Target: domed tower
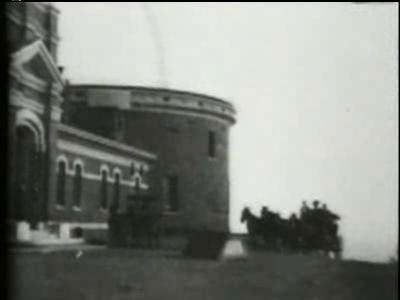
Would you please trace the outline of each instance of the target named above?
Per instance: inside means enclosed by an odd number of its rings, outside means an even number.
[[[153,152],[158,155],[158,164],[156,168],[154,195],[163,202],[165,226],[176,229],[204,229],[222,231],[229,231],[229,129],[235,122],[235,110],[232,104],[214,97],[190,92],[167,89],[128,86],[80,85],[72,85],[67,88],[64,111],[64,122],[117,141]]]

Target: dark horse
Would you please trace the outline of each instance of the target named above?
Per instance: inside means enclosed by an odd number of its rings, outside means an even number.
[[[283,243],[282,236],[282,223],[283,221],[278,214],[270,212],[262,215],[262,217],[258,217],[252,214],[252,213],[248,207],[245,207],[242,212],[241,223],[246,222],[248,232],[250,236],[252,245],[256,246],[259,237],[261,237],[263,241],[266,248],[270,250],[282,250]]]
[[[261,212],[261,217],[255,216],[247,206],[242,210],[241,221],[242,223],[246,222],[248,233],[250,237],[250,242],[252,246],[259,246],[259,238],[262,238],[263,246],[269,250],[282,252],[284,251],[310,253],[322,253],[328,256],[332,254],[336,257],[340,257],[342,247],[340,238],[337,234],[338,228],[337,221],[339,217],[327,211],[312,211],[309,215],[299,218],[293,213],[289,219],[282,218],[278,213],[271,212],[264,206]]]
[[[264,235],[263,224],[262,220],[258,217],[252,214],[252,213],[248,207],[246,207],[242,210],[241,219],[241,223],[246,223],[248,233],[250,237],[250,243],[254,246],[256,246],[257,242],[257,237],[263,236]]]

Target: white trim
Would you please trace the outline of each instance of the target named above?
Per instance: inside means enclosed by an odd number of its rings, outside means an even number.
[[[63,112],[62,109],[57,106],[52,106],[51,117],[52,120],[55,121],[59,121],[61,120],[62,112]]]
[[[64,162],[65,164],[65,175],[67,175],[69,166],[68,167],[68,163],[69,165],[67,157],[64,155],[59,155],[56,160],[56,171],[57,175],[60,171],[60,170],[59,166],[60,162]]]
[[[158,158],[155,154],[124,144],[90,133],[61,123],[58,125],[59,131],[74,135],[85,139],[92,142],[98,143],[105,146],[114,148],[121,151],[129,152],[129,155],[142,156],[143,158],[155,160]]]
[[[58,155],[56,160],[57,164],[61,161],[65,162],[68,166],[68,158],[64,155]]]
[[[149,189],[149,186],[146,184],[142,182],[141,181],[140,187],[139,185],[140,189],[147,190]]]
[[[55,6],[48,2],[31,2],[34,6],[46,13],[52,12],[53,13],[57,13],[58,15],[59,11],[58,8],[55,7]]]
[[[19,25],[25,26],[30,30],[36,35],[36,37],[43,39],[47,39],[49,38],[47,34],[46,35],[46,31],[34,24],[30,21],[25,22],[21,21],[19,17],[17,16],[12,12],[8,11],[7,14],[7,18],[8,16],[9,20]],[[60,38],[58,34],[53,34],[50,38],[50,39],[53,44],[57,44],[60,40]],[[33,3],[35,2],[30,2]]]
[[[82,171],[82,178],[84,179],[96,181],[102,181],[101,174],[98,174],[88,173],[83,170]],[[122,175],[120,178],[120,184],[124,186],[131,187],[135,187],[135,183],[132,181],[127,180],[123,180]],[[75,175],[74,171],[70,170],[66,170],[66,175],[73,177]],[[107,183],[111,183],[110,184],[114,183],[114,178],[107,176]],[[149,187],[145,184],[144,184],[140,187],[146,189]]]
[[[100,169],[100,176],[102,176],[102,172],[105,171],[106,171],[107,175],[108,178],[110,171],[110,170],[109,166],[105,164],[101,164]]]
[[[68,158],[62,154],[57,157],[56,161],[57,163],[56,168],[58,172],[58,162],[62,161],[66,162],[66,175],[71,176],[71,177],[75,176],[75,167],[78,163],[82,168],[82,178],[84,179],[98,181],[102,181],[101,172],[104,169],[107,173],[107,183],[115,183],[115,177],[111,177],[117,173],[120,174],[120,185],[130,187],[135,187],[135,180],[124,180],[121,169],[117,167],[114,167],[112,175],[109,166],[103,163],[100,168],[100,173],[97,174],[93,173],[87,173],[84,167],[84,162],[80,159],[75,159],[73,167],[71,170],[68,166]],[[141,181],[140,188],[148,189],[148,185],[147,185]]]
[[[139,172],[141,167],[142,169],[143,167],[143,172],[148,172],[150,168],[148,164],[139,163],[137,162],[133,162],[130,167],[130,169],[131,171],[133,167],[133,170],[134,174]]]
[[[45,65],[56,83],[62,88],[64,84],[62,77],[51,54],[48,51],[42,40],[40,39],[28,45],[23,48],[12,54],[12,64],[16,66],[19,71],[22,71],[23,69],[22,65],[26,62],[33,58],[37,53],[41,57]],[[34,76],[25,72],[22,72],[24,78],[30,78],[30,80],[34,80]]]
[[[21,121],[17,126],[16,130],[21,127],[25,127],[29,129],[34,136],[36,150],[39,151],[41,150],[40,143],[40,138],[39,133],[38,133],[36,128],[29,122],[25,121]]]
[[[66,195],[65,192],[66,178],[68,171],[69,166],[68,165],[68,158],[64,155],[58,155],[56,159],[56,169],[57,179],[56,192],[57,190],[56,199],[57,197],[55,205],[56,210],[65,210],[66,208],[66,198],[65,200]],[[64,182],[63,181],[64,189],[64,196],[63,194],[64,200],[64,204],[59,204],[58,201],[58,192],[60,187],[58,185],[58,177],[60,173],[60,164],[61,162],[64,163],[65,167]]]
[[[22,70],[22,66],[11,65],[10,70],[10,75],[15,77],[15,78],[18,82],[19,83],[36,91],[42,93],[46,92],[46,85],[43,81],[32,75],[28,75],[27,71]]]
[[[14,77],[16,81],[17,81],[23,85],[28,87],[38,92],[43,93],[48,93],[48,88],[47,83],[43,80],[39,78],[34,75],[23,70],[22,66],[16,65],[15,64],[10,66],[9,71],[9,75]],[[64,99],[59,95],[62,91],[62,87],[58,85],[53,85],[51,89],[51,94],[60,104]]]
[[[39,78],[33,74],[31,73],[29,73],[22,69],[22,76],[20,79],[21,83],[22,83],[30,87],[35,90],[39,91],[40,92],[44,92],[48,91],[46,89],[47,85],[45,80]],[[22,68],[22,66],[19,67]]]
[[[131,172],[133,168],[133,174],[134,174],[136,173],[138,168],[139,168],[140,164],[141,163],[139,163],[135,161],[131,163],[130,168],[130,172]]]
[[[71,227],[80,227],[83,229],[108,229],[108,223],[104,222],[64,222],[50,221],[46,224],[53,225],[57,224],[60,225],[65,224],[70,226]]]
[[[31,111],[27,109],[21,109],[17,112],[16,116],[15,125],[15,130],[16,130],[18,126],[26,126],[30,128],[32,130],[36,137],[36,139],[38,150],[44,152],[46,148],[45,139],[45,132],[44,127],[41,121],[37,115]]]
[[[45,13],[49,12],[49,10],[47,4],[46,4],[42,2],[32,2],[32,5],[39,9],[43,12]]]
[[[120,178],[120,182],[122,179],[122,172],[120,168],[116,167],[114,167],[113,170],[113,175],[114,177],[113,177],[115,181],[115,176],[117,174],[119,174]]]
[[[65,210],[66,209],[66,205],[55,204],[56,211],[57,210]]]
[[[92,180],[101,181],[102,179],[101,175],[90,173],[85,173],[83,177],[84,178],[90,180]],[[107,181],[109,180],[107,176]]]
[[[235,123],[235,118],[232,116],[233,121],[228,120],[221,116],[221,117],[210,115],[210,111],[205,111],[201,113],[192,112],[186,111],[182,111],[178,109],[173,109],[169,107],[161,108],[153,108],[145,107],[145,104],[141,104],[144,105],[139,107],[135,106],[131,106],[130,110],[135,111],[156,113],[165,114],[184,115],[182,116],[194,117],[213,120],[221,123],[225,126],[230,126]],[[190,107],[187,108],[190,109]]]
[[[14,77],[14,80],[19,81],[22,75],[19,69],[14,65],[10,65],[9,68],[9,75],[10,77]]]
[[[120,184],[126,186],[133,188],[137,187],[136,186],[136,183],[131,181],[122,180],[121,179]]]
[[[132,177],[132,178],[135,183],[136,186],[136,181],[138,178],[139,184],[140,187],[142,180],[142,178],[138,172],[135,172],[133,176]]]
[[[132,162],[139,163],[139,162],[133,159],[129,158],[125,156],[118,155],[84,146],[77,143],[70,142],[62,139],[58,139],[57,146],[60,150],[67,152],[76,154],[98,160],[102,161],[106,161],[115,164],[127,167],[131,167],[130,166]]]
[[[107,204],[106,202],[107,207],[104,207],[106,208],[100,206],[98,210],[100,213],[104,214],[108,214],[109,205],[108,200],[108,196],[107,198]]]
[[[73,162],[73,170],[75,175],[76,171],[76,167],[79,165],[81,168],[82,175],[84,172],[84,163],[81,159],[77,158],[75,158]]]
[[[79,206],[73,205],[72,210],[75,212],[81,212],[82,210],[81,206]]]
[[[73,169],[67,169],[66,171],[66,175],[73,176],[71,177],[75,176],[75,173]],[[84,177],[84,175],[82,174],[83,179]]]
[[[43,30],[39,29],[37,29],[35,25],[32,22],[28,21],[24,23],[21,19],[12,12],[8,11],[7,14],[8,19],[19,25],[25,26],[31,30],[36,36],[40,38],[44,38],[45,37],[45,33]]]
[[[43,114],[44,112],[44,106],[40,103],[32,99],[25,97],[22,93],[15,90],[10,91],[10,104],[16,107],[23,109],[27,109],[38,114]]]
[[[15,89],[11,89],[10,93],[10,104],[15,107],[23,109],[27,109],[40,115],[44,114],[44,105],[35,100],[32,99],[25,96],[22,92]],[[62,110],[60,107],[53,105],[52,104],[51,119],[55,121],[59,121],[61,120]]]
[[[138,179],[139,183],[139,189],[148,189],[149,187],[148,185],[143,182],[143,177],[142,179],[141,175],[137,172],[136,171],[132,177],[133,185],[134,188],[138,187],[136,185],[136,179]]]

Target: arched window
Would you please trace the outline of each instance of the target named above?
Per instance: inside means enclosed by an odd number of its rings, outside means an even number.
[[[60,206],[65,206],[65,191],[66,171],[66,162],[64,161],[60,161],[58,162],[57,171],[57,193],[56,204]]]
[[[139,191],[141,187],[141,180],[140,176],[135,176],[134,179],[134,186],[136,191]]]
[[[103,169],[101,172],[101,180],[100,197],[101,201],[100,202],[100,208],[105,209],[107,208],[108,196],[107,198],[108,188],[107,178],[108,176],[108,171]]]
[[[144,175],[145,170],[144,165],[140,165],[139,170],[138,172],[141,177]]]
[[[119,207],[120,197],[120,175],[119,173],[115,173],[114,178],[114,182],[113,199],[112,210],[115,211],[117,211]]]
[[[130,166],[130,174],[132,177],[135,173],[135,170],[136,168],[134,163],[132,162]]]
[[[73,199],[74,207],[79,208],[81,207],[82,184],[82,165],[76,163],[75,168],[74,184],[73,189]]]

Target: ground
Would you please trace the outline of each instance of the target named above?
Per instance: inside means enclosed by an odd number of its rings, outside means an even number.
[[[398,264],[375,264],[358,262],[334,261],[326,258],[295,255],[284,255],[258,252],[250,254],[248,260],[228,261],[212,261],[183,258],[180,254],[175,252],[117,249],[86,250],[80,253],[74,250],[58,252],[42,253],[14,251],[10,259],[11,280],[10,299],[21,300],[78,300],[168,299],[172,300],[189,299],[226,299],[233,300],[237,299],[310,300],[362,300],[377,299],[393,300],[398,298]]]

